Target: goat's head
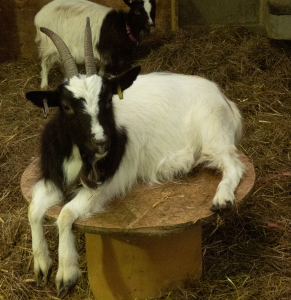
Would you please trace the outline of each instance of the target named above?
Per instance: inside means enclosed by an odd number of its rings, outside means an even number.
[[[125,3],[130,7],[129,18],[133,28],[137,28],[140,31],[149,31],[155,27],[155,21],[156,5],[155,0],[124,0]]]
[[[96,70],[94,62],[91,35],[89,20],[87,20],[85,44],[85,57],[86,75],[78,74],[76,65],[68,49],[62,40],[55,34],[49,30],[44,28],[40,29],[44,32],[52,39],[59,51],[63,61],[67,79],[55,91],[35,91],[26,93],[26,98],[35,104],[36,106],[43,107],[43,100],[46,99],[48,106],[55,107],[59,107],[60,113],[60,120],[64,127],[66,132],[70,137],[73,143],[79,147],[81,154],[88,157],[95,157],[97,160],[102,158],[106,155],[110,148],[112,137],[116,131],[112,101],[112,96],[118,93],[118,88],[124,90],[130,87],[140,72],[140,67],[133,68],[125,73],[110,79],[104,78],[96,74]]]

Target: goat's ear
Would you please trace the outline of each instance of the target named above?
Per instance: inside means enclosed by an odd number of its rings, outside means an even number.
[[[43,100],[45,99],[47,100],[47,104],[49,107],[53,107],[61,105],[60,104],[59,97],[59,93],[56,91],[34,91],[26,93],[26,98],[32,102],[35,105],[39,107],[43,107],[44,105]]]
[[[122,74],[111,79],[110,78],[110,83],[112,90],[113,94],[117,94],[118,92],[118,85],[121,89],[121,91],[123,91],[130,87],[136,79],[139,74],[141,70],[141,67],[139,66],[135,67]]]

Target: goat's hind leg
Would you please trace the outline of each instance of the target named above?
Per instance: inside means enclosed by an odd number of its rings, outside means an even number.
[[[235,198],[234,193],[239,183],[244,172],[244,167],[238,156],[237,149],[233,144],[227,147],[226,151],[218,155],[212,162],[212,167],[215,167],[222,171],[222,179],[217,188],[216,193],[213,199],[213,205],[211,208],[212,211],[219,211],[220,209],[227,208],[231,207],[234,202]]]
[[[62,198],[62,194],[58,188],[49,180],[46,183],[43,178],[42,180],[38,181],[33,190],[32,200],[29,206],[29,210],[28,215],[31,228],[32,238],[32,244],[34,259],[34,271],[36,278],[38,286],[45,286],[50,278],[52,266],[52,260],[49,255],[48,246],[44,235],[43,224],[42,224],[45,213],[48,208],[60,202]]]
[[[48,86],[48,75],[50,70],[54,64],[58,59],[57,60],[57,55],[53,53],[53,54],[50,55],[46,57],[42,57],[41,66],[41,87],[42,89],[46,89]]]

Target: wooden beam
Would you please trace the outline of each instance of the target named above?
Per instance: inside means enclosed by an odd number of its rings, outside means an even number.
[[[178,21],[178,0],[171,0],[171,29],[174,31],[178,30],[179,26]]]

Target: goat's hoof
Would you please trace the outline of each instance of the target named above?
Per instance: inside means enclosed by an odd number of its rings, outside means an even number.
[[[233,202],[229,200],[224,202],[226,203],[223,205],[214,205],[214,203],[210,209],[213,212],[218,212],[222,210],[230,210],[232,208],[233,204]]]
[[[65,285],[63,281],[57,283],[56,290],[57,288],[57,296],[62,299],[64,299],[75,286],[76,284],[75,280],[74,282],[70,280],[66,283]]]
[[[211,208],[209,209],[213,212],[218,212],[220,209],[220,207],[213,204]]]
[[[227,201],[225,202],[226,204],[225,209],[230,210],[231,209],[233,205],[232,201]]]
[[[52,271],[52,267],[50,267],[46,275],[44,275],[41,269],[36,279],[37,283],[37,286],[40,287],[45,287],[47,284],[50,278]]]

